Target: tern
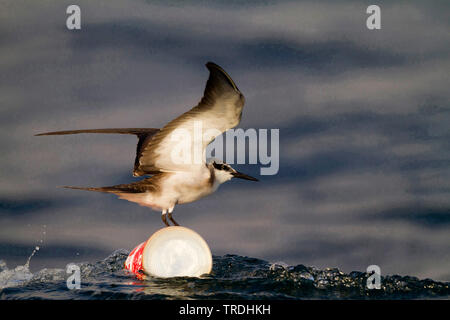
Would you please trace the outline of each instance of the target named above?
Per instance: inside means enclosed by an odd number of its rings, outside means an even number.
[[[205,152],[207,145],[213,141],[217,136],[228,130],[237,126],[241,119],[245,99],[233,80],[221,67],[209,61],[206,66],[210,73],[206,85],[203,96],[198,105],[166,124],[162,129],[152,128],[120,128],[59,131],[36,134],[36,136],[60,135],[85,133],[130,134],[138,136],[138,141],[133,172],[134,177],[149,175],[151,176],[137,182],[104,187],[78,187],[66,186],[65,188],[112,193],[123,199],[160,211],[163,223],[169,227],[168,219],[175,225],[179,225],[172,216],[175,205],[193,202],[216,191],[221,184],[234,178],[258,181],[258,179],[237,171],[229,165],[218,160],[206,161]],[[196,152],[200,154],[200,161],[180,161],[174,156],[174,150],[181,147],[189,153],[187,159],[185,154],[183,160],[195,158]],[[187,140],[182,142],[174,138],[175,134],[181,132],[190,137],[195,136],[198,125],[201,124],[201,139]],[[209,132],[208,137],[203,134]]]

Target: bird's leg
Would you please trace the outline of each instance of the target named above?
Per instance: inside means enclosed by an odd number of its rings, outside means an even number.
[[[169,222],[168,224],[166,216],[167,210],[163,210],[162,213],[162,217],[161,215],[163,223],[167,226],[169,226]]]
[[[173,219],[172,214],[174,207],[170,207],[172,208],[169,208],[168,212],[168,216],[170,220],[175,226],[179,226],[179,224]]]
[[[169,213],[168,216],[170,220],[171,222],[172,220],[172,222],[175,226],[179,226],[179,225],[173,218],[171,213]]]

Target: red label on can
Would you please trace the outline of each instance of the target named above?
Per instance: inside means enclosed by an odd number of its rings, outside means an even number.
[[[143,268],[142,264],[143,264],[142,260],[143,256],[143,251],[145,247],[147,241],[145,241],[137,246],[134,250],[131,251],[125,262],[125,269],[135,274],[139,279],[143,279]]]

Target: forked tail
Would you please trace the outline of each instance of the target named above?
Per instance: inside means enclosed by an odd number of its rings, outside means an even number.
[[[79,190],[91,191],[102,192],[115,192],[120,191],[114,187],[85,187],[67,186],[63,186],[63,188]]]

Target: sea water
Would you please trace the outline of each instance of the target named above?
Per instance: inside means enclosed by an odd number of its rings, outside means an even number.
[[[46,268],[32,274],[28,267],[31,256],[25,265],[9,269],[4,261],[0,261],[0,299],[446,299],[450,298],[450,283],[438,282],[428,279],[422,280],[408,276],[381,276],[381,289],[367,289],[367,279],[370,274],[355,271],[347,274],[335,268],[319,269],[302,265],[291,266],[281,263],[271,263],[259,259],[234,255],[214,256],[212,273],[198,278],[179,277],[167,279],[152,277],[140,281],[122,267],[130,251],[119,249],[103,260],[76,264],[80,270],[80,289],[69,289],[67,285],[68,274],[65,269]]]

